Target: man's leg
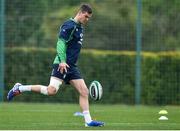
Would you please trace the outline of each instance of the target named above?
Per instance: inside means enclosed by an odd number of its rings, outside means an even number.
[[[60,85],[62,84],[62,80],[55,77],[51,77],[49,86],[37,85],[22,85],[18,83],[16,84],[15,85],[9,92],[7,98],[8,100],[12,100],[14,96],[21,94],[22,92],[29,91],[40,93],[46,95],[52,95],[56,94],[58,90]]]
[[[28,91],[28,90],[39,93],[46,95],[55,95],[59,89],[59,87],[62,83],[63,81],[60,79],[55,77],[51,77],[50,80],[50,82],[48,86],[38,85],[20,86],[19,89],[21,92]]]
[[[79,103],[82,110],[84,116],[85,122],[86,123],[85,126],[103,126],[104,124],[103,122],[95,121],[92,120],[91,117],[89,110],[89,106],[88,93],[89,95],[88,89],[83,79],[75,79],[70,81],[71,85],[72,85],[76,88],[80,95],[79,98]]]
[[[76,88],[80,95],[79,98],[79,103],[82,110],[82,111],[87,110],[89,110],[89,106],[88,95],[89,91],[88,93],[88,89],[83,79],[74,79],[76,80],[72,80],[70,81],[71,85],[72,85]]]

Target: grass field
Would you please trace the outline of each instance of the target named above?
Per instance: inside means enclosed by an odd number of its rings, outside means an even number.
[[[103,121],[107,124],[103,127],[90,128],[84,127],[84,122],[82,117],[78,116],[73,116],[73,112],[80,111],[78,105],[70,104],[53,104],[31,103],[0,103],[0,130],[20,130],[24,129],[39,130],[55,130],[53,129],[60,130],[64,129],[75,130],[86,130],[84,129],[92,130],[96,129],[97,130],[135,130],[133,129],[140,130],[150,130],[155,129],[153,130],[169,129],[167,130],[176,129],[180,129],[180,106],[168,106],[164,107],[150,106],[137,106],[115,105],[91,105],[91,114],[94,119]],[[169,121],[158,121],[159,116],[158,112],[162,109],[166,109],[168,111],[168,115]]]

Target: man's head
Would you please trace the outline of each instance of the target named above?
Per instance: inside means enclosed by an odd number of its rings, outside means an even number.
[[[86,24],[91,16],[92,16],[92,9],[90,5],[86,4],[82,4],[75,18],[76,20],[82,24]]]

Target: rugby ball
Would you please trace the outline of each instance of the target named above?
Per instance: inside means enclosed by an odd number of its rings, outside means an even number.
[[[102,84],[101,86],[100,82],[93,80],[95,81],[92,81],[89,87],[89,94],[92,99],[96,101],[101,99],[103,93]]]

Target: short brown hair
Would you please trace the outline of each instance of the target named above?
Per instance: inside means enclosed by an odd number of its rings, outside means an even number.
[[[90,5],[88,4],[82,4],[80,8],[80,11],[83,12],[87,12],[88,14],[92,14],[92,9]]]

